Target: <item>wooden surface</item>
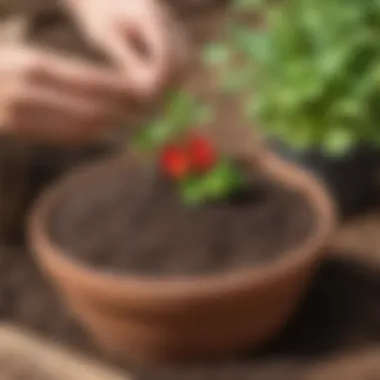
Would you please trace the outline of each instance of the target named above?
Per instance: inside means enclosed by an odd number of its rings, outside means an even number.
[[[4,325],[0,327],[0,380],[17,380],[21,379],[36,380],[129,380],[126,376],[106,368],[99,364],[81,356],[68,351],[54,344],[45,341],[40,338],[18,328],[10,325]]]
[[[331,243],[331,247],[333,247],[334,251],[344,253],[344,257],[346,257],[360,262],[372,268],[380,268],[380,211],[375,210],[367,214],[356,218],[348,222],[338,230],[334,238]]]
[[[305,380],[376,380],[380,379],[380,348],[374,348],[348,354],[343,356],[338,356],[330,359],[323,363],[315,365],[307,370],[305,376]]]

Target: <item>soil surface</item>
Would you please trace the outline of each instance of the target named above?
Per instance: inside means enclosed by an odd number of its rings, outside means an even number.
[[[144,168],[130,160],[120,165],[97,169],[88,180],[77,187],[68,189],[58,202],[51,218],[51,232],[55,240],[82,261],[103,269],[153,275],[184,275],[205,274],[233,270],[238,267],[261,264],[281,256],[283,252],[301,244],[313,228],[314,217],[312,208],[301,195],[280,186],[260,173],[254,173],[248,191],[231,199],[195,207],[184,206],[175,183],[169,181],[152,168]]]

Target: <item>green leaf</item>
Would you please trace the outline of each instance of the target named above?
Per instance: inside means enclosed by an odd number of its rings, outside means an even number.
[[[324,143],[324,147],[328,153],[334,156],[339,156],[346,152],[351,146],[353,142],[352,135],[349,131],[344,128],[332,128],[327,131],[326,136]]]
[[[146,127],[141,128],[141,130],[136,133],[133,144],[141,151],[145,151],[146,152],[154,149],[158,146],[163,144],[170,137],[173,132],[172,125],[168,123],[163,120],[159,120],[154,123]]]
[[[208,66],[213,67],[216,65],[225,65],[229,63],[231,58],[231,53],[230,49],[228,45],[223,43],[214,43],[207,45],[203,51],[203,60]]]
[[[210,199],[219,199],[223,198],[226,194],[230,186],[230,174],[223,165],[221,165],[216,167],[213,171],[202,179],[205,193],[205,196]]]
[[[132,146],[136,149],[141,152],[148,152],[151,148],[152,144],[151,143],[150,137],[147,133],[143,133],[146,131],[139,131],[133,136],[132,141]]]
[[[232,42],[235,48],[239,52],[243,54],[247,57],[257,59],[260,61],[267,62],[272,54],[276,53],[271,49],[270,41],[267,34],[262,32],[258,31],[253,32],[252,30],[242,26],[234,26],[230,28],[229,34]]]
[[[337,116],[335,117],[353,118],[357,118],[361,116],[365,111],[360,99],[350,98],[345,99],[343,98],[335,103],[331,111],[332,111],[332,115]]]
[[[205,196],[203,186],[203,182],[193,178],[188,178],[190,179],[185,180],[180,183],[180,190],[182,199],[186,205],[193,206],[203,202]]]
[[[205,105],[199,105],[199,106],[196,111],[195,118],[195,122],[194,124],[203,126],[211,123],[215,120],[215,116],[214,109],[209,106]]]
[[[294,147],[297,151],[302,151],[309,148],[313,142],[313,136],[310,132],[310,128],[308,125],[304,124],[299,125],[299,130],[294,132],[291,136],[287,133],[291,124],[282,124],[282,132],[280,127],[278,125],[277,129],[281,132],[279,134],[290,146]]]
[[[165,115],[164,115],[171,130],[175,130],[179,131],[184,129],[188,127],[191,123],[194,112],[196,106],[196,102],[194,96],[190,93],[186,91],[177,91],[174,95],[170,97]]]
[[[245,183],[245,179],[242,173],[238,169],[233,162],[227,160],[223,160],[214,168],[208,173],[200,177],[195,177],[184,180],[181,184],[180,190],[185,203],[189,205],[195,205],[206,201],[223,199],[229,196],[231,192],[244,185]]]
[[[223,91],[230,92],[240,91],[244,89],[252,80],[252,73],[248,71],[236,69],[237,70],[232,70],[227,74],[222,77],[221,82],[221,88]]]
[[[234,10],[241,11],[249,11],[247,12],[259,11],[263,10],[268,4],[268,0],[234,0],[232,5]]]

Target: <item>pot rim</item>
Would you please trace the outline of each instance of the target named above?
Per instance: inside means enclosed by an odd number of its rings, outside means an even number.
[[[327,243],[336,223],[335,205],[327,190],[318,179],[304,169],[281,159],[270,151],[260,152],[260,157],[254,161],[250,158],[251,162],[260,166],[268,175],[287,187],[302,193],[307,199],[314,212],[315,218],[314,225],[306,239],[295,246],[285,251],[275,260],[256,266],[237,268],[229,271],[203,275],[159,277],[132,274],[114,273],[94,268],[68,254],[66,249],[54,242],[48,232],[47,223],[52,210],[65,192],[70,188],[78,186],[78,182],[88,181],[93,172],[119,166],[123,161],[123,155],[82,166],[68,173],[42,193],[32,209],[27,224],[28,239],[35,257],[40,265],[63,283],[75,284],[84,290],[110,297],[110,289],[112,289],[112,298],[125,299],[126,293],[129,298],[138,300],[149,299],[156,300],[183,297],[205,297],[239,291],[248,287],[259,286],[271,279],[313,261],[317,261],[322,253],[322,249]]]

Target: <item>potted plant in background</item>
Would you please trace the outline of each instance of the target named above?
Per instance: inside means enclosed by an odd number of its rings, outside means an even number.
[[[101,346],[122,355],[141,360],[187,359],[218,356],[248,347],[256,347],[274,336],[290,317],[309,282],[334,225],[334,213],[332,204],[324,189],[315,178],[296,166],[283,162],[267,151],[236,159],[220,151],[203,133],[202,126],[213,121],[212,112],[183,89],[171,95],[160,117],[140,132],[131,154],[115,157],[77,170],[59,181],[45,193],[35,207],[29,223],[30,241],[38,263],[57,287],[68,305]]]
[[[208,58],[221,65],[222,82],[231,90],[246,94],[244,105],[248,118],[260,124],[265,134],[275,142],[275,148],[309,168],[324,179],[334,195],[343,216],[357,213],[374,204],[376,192],[375,177],[379,159],[379,129],[380,115],[378,108],[380,97],[380,47],[378,43],[380,14],[380,6],[376,1],[316,0],[290,0],[282,3],[256,0],[236,0],[234,4],[236,13],[228,31],[226,40],[220,44],[216,44],[208,50]],[[247,12],[260,13],[260,25],[252,28]],[[239,69],[231,70],[231,64],[235,65]]]

